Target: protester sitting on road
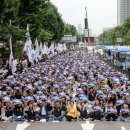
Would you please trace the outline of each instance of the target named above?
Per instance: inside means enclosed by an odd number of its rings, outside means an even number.
[[[35,121],[36,119],[36,112],[34,106],[34,102],[33,101],[29,101],[27,104],[28,107],[26,111],[25,112],[26,114],[25,119],[26,119],[30,122],[31,121]]]
[[[100,101],[100,105],[103,110],[104,114],[105,113],[106,101],[105,99],[101,99]]]
[[[96,94],[94,88],[92,87],[90,87],[88,91],[88,100],[93,104],[94,103]]]
[[[68,113],[67,113],[66,117],[67,121],[74,121],[72,120],[76,121],[77,119],[77,108],[73,101],[68,101],[67,108]]]
[[[47,98],[44,96],[42,96],[40,100],[41,101],[38,106],[40,107],[40,109],[38,117],[37,117],[39,121],[44,119],[46,121],[50,120],[49,119],[49,111],[53,110],[52,109],[52,108],[51,104],[47,102]]]
[[[86,102],[85,101],[81,101],[79,107],[78,105],[79,117],[80,120],[85,120],[89,118],[88,109],[87,111]]]
[[[62,93],[61,97],[60,95],[61,103],[62,111],[62,115],[66,115],[67,113],[67,108],[66,103],[67,101],[65,93]],[[63,96],[63,94],[64,94],[64,95]]]
[[[55,121],[63,121],[61,120],[65,117],[62,115],[62,110],[61,101],[58,99],[57,99],[53,102],[54,104],[53,103],[52,116],[52,120]]]
[[[90,113],[90,117],[92,120],[92,121],[96,120],[100,120],[104,117],[104,113],[102,108],[100,104],[100,101],[97,99],[96,98],[95,104],[96,105],[92,106],[92,112]]]
[[[24,106],[22,102],[20,102],[22,101],[18,99],[14,99],[13,102],[13,110],[12,117],[11,121],[24,121]]]
[[[116,91],[113,90],[109,92],[111,93],[108,94],[108,102],[112,102],[114,106],[116,103],[117,98]]]
[[[120,115],[120,120],[123,121],[130,121],[130,109],[128,108],[128,104],[124,103],[120,111],[121,117]]]
[[[106,116],[105,117],[107,121],[112,121],[110,120],[115,121],[116,121],[116,120],[118,117],[117,110],[113,103],[114,102],[109,102],[107,107],[106,108]]]
[[[13,111],[13,104],[9,97],[7,95],[4,99],[4,107],[5,105],[4,113],[2,117],[3,120],[6,121],[10,121],[12,119]]]
[[[120,98],[116,100],[116,106],[118,117],[120,115],[120,111],[124,103],[124,100],[121,98]]]
[[[124,92],[124,97],[125,103],[127,103],[129,110],[130,108],[130,97],[128,92],[126,92],[125,94]]]
[[[2,121],[2,109],[3,105],[2,100],[0,97],[0,121]]]
[[[90,114],[90,118],[93,120],[101,120],[104,116],[104,112],[106,112],[106,119],[110,120],[113,119],[115,120],[121,113],[120,109],[121,109],[124,103],[128,105],[128,108],[130,108],[130,82],[127,77],[123,74],[115,70],[104,62],[99,59],[95,54],[88,53],[84,50],[74,50],[59,54],[56,56],[45,60],[36,64],[31,64],[29,68],[23,65],[22,73],[17,72],[12,75],[9,74],[5,79],[0,79],[0,98],[4,104],[0,106],[2,110],[1,117],[5,120],[18,121],[23,119],[23,115],[28,121],[33,120],[44,122],[45,120],[48,121],[51,117],[55,120],[61,120],[65,116],[68,121],[73,121],[77,120],[77,108],[80,114],[78,118],[85,120],[88,118],[88,113],[91,108],[91,104],[93,110]],[[111,101],[113,105],[106,105]],[[115,111],[111,114],[112,109]],[[106,106],[109,108],[105,110]],[[86,101],[88,105],[86,107]],[[27,113],[23,113],[24,110]],[[77,104],[80,102],[80,105]]]

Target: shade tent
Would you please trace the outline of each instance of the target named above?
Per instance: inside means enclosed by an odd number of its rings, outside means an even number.
[[[116,48],[113,46],[105,46],[106,51],[107,50],[112,50]]]
[[[130,52],[126,52],[127,55],[130,55]]]
[[[116,50],[114,51],[119,52],[129,52],[130,51],[130,47],[119,47],[114,49]]]

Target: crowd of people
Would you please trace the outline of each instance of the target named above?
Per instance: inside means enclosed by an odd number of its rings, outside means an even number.
[[[91,121],[97,120],[101,120],[114,121],[118,120],[125,121],[130,121],[130,82],[128,78],[123,74],[115,70],[104,62],[100,60],[96,54],[86,52],[86,50],[77,49],[72,51],[68,51],[62,55],[58,55],[54,58],[48,59],[39,63],[28,67],[24,67],[19,73],[19,71],[0,80],[0,120],[3,121],[51,121],[61,121],[65,120],[69,121],[86,120],[90,119]]]

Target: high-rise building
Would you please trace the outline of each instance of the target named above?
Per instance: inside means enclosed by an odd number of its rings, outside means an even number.
[[[120,9],[121,11],[120,6],[120,0],[117,0],[117,25],[120,25]]]
[[[117,24],[119,25],[123,24],[126,18],[129,17],[130,17],[130,0],[117,0]]]
[[[82,24],[78,24],[78,31],[82,36],[83,32]]]

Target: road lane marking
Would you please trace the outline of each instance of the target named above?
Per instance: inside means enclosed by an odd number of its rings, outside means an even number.
[[[126,128],[125,127],[121,127],[122,130],[126,130]]]
[[[94,126],[94,124],[90,124],[89,121],[85,121],[87,122],[85,124],[81,124],[82,129],[85,130],[93,130]]]
[[[21,124],[17,124],[16,130],[24,130],[31,125],[29,124],[31,123],[24,122]]]

